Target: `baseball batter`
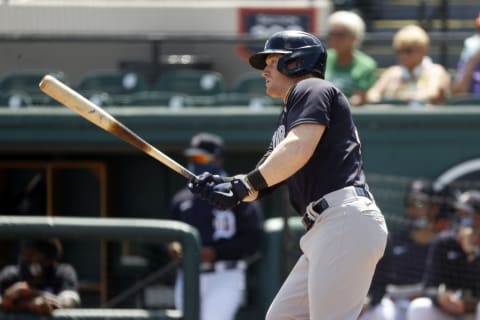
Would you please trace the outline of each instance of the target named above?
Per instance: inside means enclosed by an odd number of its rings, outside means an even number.
[[[267,40],[264,50],[251,56],[249,62],[255,68],[261,70],[266,82],[266,92],[269,96],[283,99],[284,105],[269,148],[257,167],[246,175],[239,175],[229,178],[206,173],[190,181],[189,187],[192,192],[201,196],[217,207],[225,209],[261,197],[282,183],[287,183],[292,205],[302,217],[307,232],[299,241],[303,253],[278,292],[267,313],[266,319],[356,320],[363,305],[377,263],[385,250],[387,230],[384,218],[368,188],[363,171],[360,141],[351,114],[348,99],[335,87],[324,79],[327,50],[318,38],[308,33],[297,31],[281,31],[273,35]]]

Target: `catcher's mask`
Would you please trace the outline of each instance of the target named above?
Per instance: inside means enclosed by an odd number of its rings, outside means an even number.
[[[313,73],[323,79],[325,72],[327,53],[326,49],[320,40],[314,36],[306,32],[291,30],[277,32],[267,40],[263,51],[256,53],[250,57],[249,62],[252,67],[261,70],[265,68],[267,55],[276,53],[284,55],[278,60],[277,68],[280,72],[290,77],[298,77],[309,73]]]

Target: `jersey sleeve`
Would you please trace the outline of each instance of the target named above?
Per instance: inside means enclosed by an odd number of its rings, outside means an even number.
[[[57,273],[60,282],[57,294],[62,291],[69,290],[73,291],[77,291],[78,289],[78,279],[77,274],[73,266],[69,264],[59,264]]]
[[[293,90],[289,98],[290,104],[287,115],[287,131],[300,124],[309,123],[319,124],[329,127],[331,120],[331,106],[334,105],[334,100],[340,92],[336,89],[329,82],[315,78],[311,78],[299,82]],[[315,81],[321,81],[320,83],[316,83]]]

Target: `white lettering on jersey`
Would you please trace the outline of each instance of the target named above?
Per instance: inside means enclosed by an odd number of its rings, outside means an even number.
[[[359,154],[361,154],[361,143],[357,128],[355,126],[354,130],[354,134],[355,134],[356,141],[360,147],[359,150]]]
[[[230,210],[223,211],[221,210],[213,210],[214,219],[213,220],[213,224],[214,232],[212,236],[213,240],[224,239],[228,239],[234,236],[236,232],[236,221],[234,213]]]
[[[274,149],[285,137],[285,127],[282,123],[282,125],[280,125],[274,133],[272,139],[272,145]]]

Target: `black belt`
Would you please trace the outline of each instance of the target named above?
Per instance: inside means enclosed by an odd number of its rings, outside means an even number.
[[[328,208],[330,207],[326,199],[322,198],[313,203],[312,208],[315,212],[319,215]],[[309,217],[308,213],[304,213],[301,220],[306,230],[306,231],[310,230],[313,225],[315,222],[315,220]],[[365,197],[371,200],[373,200],[372,199],[369,193],[365,188],[361,187],[354,187],[354,190],[358,197],[359,196]]]

